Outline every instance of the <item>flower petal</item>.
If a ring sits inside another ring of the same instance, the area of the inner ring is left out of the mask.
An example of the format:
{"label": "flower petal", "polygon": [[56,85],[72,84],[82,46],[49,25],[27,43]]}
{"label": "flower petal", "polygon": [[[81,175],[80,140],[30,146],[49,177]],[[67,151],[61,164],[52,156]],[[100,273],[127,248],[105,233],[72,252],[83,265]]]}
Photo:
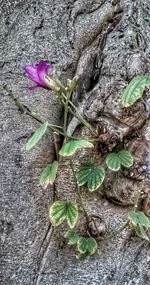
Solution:
{"label": "flower petal", "polygon": [[24,69],[27,74],[29,79],[35,82],[38,85],[28,88],[31,90],[33,90],[38,87],[38,86],[43,87],[50,89],[51,89],[47,80],[46,81],[46,77],[50,68],[51,71],[54,67],[53,64],[47,64],[44,60],[40,60],[40,62],[39,63],[35,65],[36,64],[26,65],[24,68]]}
{"label": "flower petal", "polygon": [[40,81],[42,85],[43,86],[48,87],[47,80],[46,82],[45,78],[48,73],[49,69],[53,70],[51,69],[53,69],[53,65],[51,64],[47,64],[45,61],[41,60],[40,60],[39,64],[37,66],[37,73]]}
{"label": "flower petal", "polygon": [[33,81],[39,85],[41,85],[41,81],[40,80],[37,72],[37,68],[36,65],[32,64],[33,65],[26,65],[24,68],[25,72],[28,74],[28,78]]}

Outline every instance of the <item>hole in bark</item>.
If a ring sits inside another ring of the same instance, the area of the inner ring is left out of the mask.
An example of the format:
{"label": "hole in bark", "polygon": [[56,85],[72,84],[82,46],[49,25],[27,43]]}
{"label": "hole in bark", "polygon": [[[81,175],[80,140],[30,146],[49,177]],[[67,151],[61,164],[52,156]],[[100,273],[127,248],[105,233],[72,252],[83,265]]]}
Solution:
{"label": "hole in bark", "polygon": [[134,49],[134,46],[131,44],[129,47],[132,49]]}
{"label": "hole in bark", "polygon": [[124,35],[122,34],[118,36],[119,39],[124,37]]}

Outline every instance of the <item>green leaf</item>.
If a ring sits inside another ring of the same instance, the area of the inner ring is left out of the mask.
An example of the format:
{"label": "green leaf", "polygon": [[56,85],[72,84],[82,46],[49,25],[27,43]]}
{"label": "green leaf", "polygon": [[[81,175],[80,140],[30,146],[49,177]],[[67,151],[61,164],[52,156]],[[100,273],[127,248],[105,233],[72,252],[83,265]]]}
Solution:
{"label": "green leaf", "polygon": [[111,153],[107,155],[106,159],[106,163],[109,169],[113,170],[114,171],[118,171],[121,167],[122,166],[127,167],[131,167],[133,164],[133,158],[130,152],[126,150],[122,150],[117,153]]}
{"label": "green leaf", "polygon": [[97,249],[97,243],[95,239],[93,238],[88,238],[88,251],[92,254],[94,254]]}
{"label": "green leaf", "polygon": [[133,227],[133,228],[138,236],[141,238],[149,241],[149,238],[146,233],[144,228],[148,229],[150,226],[150,219],[141,211],[131,211],[128,213],[128,217]]}
{"label": "green leaf", "polygon": [[81,165],[76,175],[77,179],[78,185],[81,186],[87,183],[87,186],[90,192],[94,191],[98,189],[102,183],[105,177],[105,169],[102,167],[98,165],[93,164],[90,164],[86,165]]}
{"label": "green leaf", "polygon": [[141,238],[146,240],[149,241],[149,238],[146,233],[143,227],[144,226],[138,225],[132,227],[134,228],[134,229],[138,237],[139,236]]}
{"label": "green leaf", "polygon": [[122,99],[121,100],[124,107],[128,107],[134,104],[138,99],[142,97],[145,87],[146,87],[150,86],[150,76],[143,75],[141,76],[137,76],[130,81],[130,82],[126,88],[123,93]]}
{"label": "green leaf", "polygon": [[120,164],[123,166],[128,168],[132,166],[133,164],[133,157],[129,151],[125,150],[120,150],[122,151],[118,152],[118,155],[120,160]]}
{"label": "green leaf", "polygon": [[33,148],[39,141],[42,137],[46,131],[48,126],[48,122],[46,122],[40,126],[35,132],[25,145],[24,148],[27,150],[29,150]]}
{"label": "green leaf", "polygon": [[45,188],[50,184],[52,185],[54,182],[55,181],[58,168],[58,163],[59,162],[55,161],[53,163],[48,165],[43,171],[40,177],[40,184]]}
{"label": "green leaf", "polygon": [[64,145],[59,152],[60,155],[63,156],[69,156],[73,155],[76,151],[77,150],[83,148],[89,148],[93,147],[93,144],[90,142],[84,139],[80,139],[82,140],[72,140]]}
{"label": "green leaf", "polygon": [[67,205],[67,212],[66,214],[67,222],[71,229],[72,228],[75,226],[75,225],[77,221],[78,216],[78,212],[77,205],[74,203],[68,202]]}
{"label": "green leaf", "polygon": [[128,213],[128,217],[131,222],[134,226],[140,225],[145,227],[148,228],[150,227],[150,219],[141,211],[131,211]]}
{"label": "green leaf", "polygon": [[77,247],[79,252],[82,254],[84,254],[88,252],[89,253],[94,254],[97,249],[97,243],[95,239],[93,238],[88,238],[80,237],[78,240],[77,245],[78,243],[78,247]]}
{"label": "green leaf", "polygon": [[70,229],[65,233],[64,237],[68,240],[68,244],[71,245],[72,245],[76,244],[79,238],[79,237],[75,230],[71,229]]}
{"label": "green leaf", "polygon": [[109,169],[114,170],[112,171],[117,171],[119,170],[121,166],[119,157],[117,153],[111,153],[107,155],[106,159],[106,163]]}
{"label": "green leaf", "polygon": [[78,251],[83,254],[87,252],[88,250],[87,242],[87,238],[81,237],[80,237],[78,241]]}
{"label": "green leaf", "polygon": [[64,201],[56,201],[50,208],[49,214],[50,216],[51,221],[54,226],[57,226],[61,224],[66,218],[66,209],[65,205],[66,205]]}
{"label": "green leaf", "polygon": [[150,219],[141,211],[138,212],[138,217],[141,225],[147,228],[149,228],[150,226]]}
{"label": "green leaf", "polygon": [[50,208],[50,209],[49,213],[51,221],[54,226],[57,226],[60,225],[65,219],[67,222],[71,229],[72,228],[74,227],[77,221],[78,215],[78,209],[76,204],[72,202],[60,201],[56,201]]}

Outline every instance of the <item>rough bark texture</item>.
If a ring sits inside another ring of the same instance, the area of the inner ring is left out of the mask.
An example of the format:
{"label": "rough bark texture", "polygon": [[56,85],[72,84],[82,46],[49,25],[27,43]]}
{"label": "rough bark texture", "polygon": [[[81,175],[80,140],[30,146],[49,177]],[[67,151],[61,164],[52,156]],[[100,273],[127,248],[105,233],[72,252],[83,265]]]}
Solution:
{"label": "rough bark texture", "polygon": [[[101,156],[117,146],[123,145],[131,149],[135,157],[135,164],[130,171],[120,172],[117,177],[112,177],[106,180],[103,189],[95,194],[89,194],[86,189],[83,193],[84,202],[88,212],[101,216],[107,227],[107,233],[115,232],[126,220],[128,210],[133,203],[141,181],[144,180],[145,192],[143,196],[144,202],[149,192],[149,144],[150,136],[149,113],[149,90],[145,91],[144,102],[140,101],[127,113],[122,109],[119,99],[123,89],[131,78],[138,74],[148,74],[150,70],[150,28],[149,24],[150,10],[149,0],[125,0],[121,1],[79,0],[27,0],[3,1],[1,3],[1,36],[1,66],[2,70],[1,83],[7,85],[20,100],[30,109],[44,120],[48,120],[54,123],[61,122],[61,109],[54,94],[42,89],[31,92],[26,88],[27,80],[22,71],[24,64],[36,61],[40,58],[44,58],[49,62],[55,63],[58,70],[62,71],[64,79],[72,77],[75,73],[80,75],[79,87],[73,99],[90,122],[99,129],[99,140],[96,152],[101,161]],[[1,253],[0,284],[23,285],[74,285],[98,285],[130,285],[139,284],[148,285],[150,281],[150,260],[149,245],[135,237],[127,229],[110,241],[102,241],[99,245],[99,254],[82,261],[76,260],[73,249],[63,243],[63,228],[54,233],[48,218],[48,209],[53,200],[53,188],[43,190],[38,184],[37,178],[45,165],[53,159],[54,147],[53,138],[51,132],[44,138],[32,152],[23,152],[22,147],[38,125],[35,121],[20,112],[11,98],[7,96],[5,92],[0,92],[0,166],[0,191],[1,213],[0,217]],[[59,175],[57,181],[57,196],[73,199],[76,194],[68,168]],[[73,132],[82,132],[77,126],[76,120],[71,120],[68,131]],[[82,232],[85,228],[85,222],[83,218],[78,225],[78,230]],[[144,209],[145,213],[150,215],[148,201]],[[65,185],[65,180],[69,185]]]}

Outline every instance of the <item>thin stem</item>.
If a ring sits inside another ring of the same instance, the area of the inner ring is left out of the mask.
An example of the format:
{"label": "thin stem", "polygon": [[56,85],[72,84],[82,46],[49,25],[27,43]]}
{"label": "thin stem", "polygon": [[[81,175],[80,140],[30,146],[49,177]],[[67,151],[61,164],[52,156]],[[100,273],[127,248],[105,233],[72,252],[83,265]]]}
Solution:
{"label": "thin stem", "polygon": [[66,92],[66,88],[65,87],[60,80],[56,77],[55,76],[55,81],[58,85],[60,88],[62,94],[62,90],[64,92]]}
{"label": "thin stem", "polygon": [[70,96],[70,91],[67,95],[66,97],[65,95],[66,99],[66,100],[64,104],[64,126],[63,130],[66,138],[67,138],[67,133],[66,135],[67,128],[68,114],[68,104]]}
{"label": "thin stem", "polygon": [[[72,111],[70,107],[69,106],[69,110],[71,114],[75,117],[86,127],[91,130],[91,126],[81,117],[83,116],[80,117],[75,113]],[[96,133],[92,131],[93,134],[96,135]]]}
{"label": "thin stem", "polygon": [[120,233],[128,226],[129,222],[128,220],[121,228],[114,233],[107,236],[106,235],[106,239],[108,239],[108,240],[115,237],[116,236]]}
{"label": "thin stem", "polygon": [[[8,96],[9,96],[14,100],[15,104],[21,112],[25,113],[26,114],[34,119],[38,122],[42,124],[44,123],[44,121],[36,115],[35,115],[24,105],[13,95],[12,91],[7,88],[7,86],[5,86],[3,87],[6,92],[7,90]],[[57,129],[63,129],[62,127],[57,125],[48,123],[48,127],[55,131],[56,132],[64,136],[64,133],[61,131]]]}
{"label": "thin stem", "polygon": [[[68,100],[68,102],[74,109],[76,113],[76,116],[75,113],[73,111],[72,112],[70,108],[70,110],[75,117],[77,117],[81,123],[87,127],[92,133],[92,134],[96,135],[95,131],[89,123],[86,123],[88,122],[84,119],[75,106],[71,101],[72,100]],[[62,93],[63,98],[67,101],[67,97]]]}
{"label": "thin stem", "polygon": [[[42,124],[45,122],[38,117],[29,111],[28,111],[26,107],[24,107],[24,113],[35,119],[36,121]],[[48,127],[52,129],[54,131],[64,136],[64,133],[57,129],[58,127],[59,126],[48,123]]]}
{"label": "thin stem", "polygon": [[[38,122],[42,124],[45,122],[42,119],[35,115],[24,105],[14,96],[11,90],[9,90],[6,86],[2,87],[7,91],[8,95],[9,96],[11,97],[20,111],[26,114],[37,121]],[[56,125],[48,123],[48,127],[55,131],[57,133],[63,135],[61,136],[65,136],[65,134],[61,131],[57,129],[63,129],[63,127],[61,126]],[[81,138],[76,137],[72,136],[68,136],[67,134],[67,137],[73,139],[80,140]]]}
{"label": "thin stem", "polygon": [[78,185],[76,176],[75,172],[72,158],[70,158],[70,167],[71,167],[75,182],[77,190],[77,192],[80,203],[81,206],[85,215],[87,221],[89,221],[89,217],[87,212],[85,208],[83,203],[82,198],[80,191],[80,187]]}

